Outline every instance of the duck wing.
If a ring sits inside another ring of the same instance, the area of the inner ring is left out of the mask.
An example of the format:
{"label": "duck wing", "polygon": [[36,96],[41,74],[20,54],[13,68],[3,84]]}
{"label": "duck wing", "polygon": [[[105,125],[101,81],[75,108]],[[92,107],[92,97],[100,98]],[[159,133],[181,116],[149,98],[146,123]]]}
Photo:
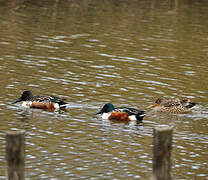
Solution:
{"label": "duck wing", "polygon": [[67,104],[63,101],[67,100],[65,98],[61,98],[54,96],[34,96],[32,100],[34,101],[41,102],[49,102],[58,103],[60,105]]}
{"label": "duck wing", "polygon": [[178,101],[168,101],[163,104],[161,105],[165,107],[170,107],[179,106],[182,104]]}
{"label": "duck wing", "polygon": [[138,110],[134,108],[119,107],[114,109],[116,110],[115,111],[125,112],[126,113],[130,116],[132,115],[143,114],[146,112],[144,111]]}
{"label": "duck wing", "polygon": [[62,98],[54,96],[50,96],[51,100],[51,102],[58,103],[59,105],[68,104],[65,102],[66,98]]}

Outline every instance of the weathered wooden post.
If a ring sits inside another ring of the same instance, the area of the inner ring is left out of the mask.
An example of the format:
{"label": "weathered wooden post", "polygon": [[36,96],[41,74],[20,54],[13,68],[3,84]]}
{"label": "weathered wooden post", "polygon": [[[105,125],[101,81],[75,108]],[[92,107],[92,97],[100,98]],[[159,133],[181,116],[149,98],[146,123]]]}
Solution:
{"label": "weathered wooden post", "polygon": [[171,176],[171,157],[172,141],[172,137],[173,127],[155,127],[153,131],[153,175],[151,179],[156,180],[168,180],[172,179]]}
{"label": "weathered wooden post", "polygon": [[20,132],[11,131],[7,132],[6,133],[6,159],[7,169],[6,176],[8,180],[23,180],[24,178],[24,168],[25,150],[25,144],[24,139],[25,141],[25,135],[24,131]]}

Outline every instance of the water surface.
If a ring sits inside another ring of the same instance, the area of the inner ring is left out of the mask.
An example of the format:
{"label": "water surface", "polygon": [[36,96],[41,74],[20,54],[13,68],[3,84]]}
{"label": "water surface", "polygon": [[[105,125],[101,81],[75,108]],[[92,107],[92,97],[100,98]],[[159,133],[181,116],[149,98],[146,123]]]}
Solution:
{"label": "water surface", "polygon": [[[152,132],[154,127],[168,125],[174,126],[172,158],[173,164],[172,173],[173,179],[204,179],[208,176],[207,172],[208,164],[208,137],[207,130],[208,108],[207,104],[208,40],[207,36],[208,30],[208,3],[204,1],[166,1],[162,2],[141,0],[127,1],[112,0],[108,1],[97,1],[93,0],[83,1],[0,1],[0,8],[0,81],[1,85],[0,98],[1,156],[0,178],[5,179],[5,130],[26,130],[26,179],[127,179],[149,179],[152,169]],[[157,98],[162,96],[169,98],[189,98],[193,101],[199,103],[193,113],[178,115],[156,114],[148,112],[142,125],[135,122],[126,124],[103,121],[93,114],[106,103],[111,102],[117,106],[124,106],[133,107],[143,110]],[[21,94],[23,90],[32,90],[33,94],[51,95],[57,95],[67,98],[70,105],[66,112],[49,112],[19,108],[10,104],[14,100]]]}

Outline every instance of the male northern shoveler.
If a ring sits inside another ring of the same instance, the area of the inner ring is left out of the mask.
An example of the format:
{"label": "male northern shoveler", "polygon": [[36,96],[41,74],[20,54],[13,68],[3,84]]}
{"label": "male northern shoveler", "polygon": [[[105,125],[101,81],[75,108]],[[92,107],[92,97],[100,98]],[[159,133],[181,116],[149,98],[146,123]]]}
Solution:
{"label": "male northern shoveler", "polygon": [[159,98],[155,101],[156,102],[148,107],[149,108],[150,108],[156,111],[160,112],[164,112],[179,113],[186,113],[190,111],[192,107],[193,107],[197,104],[193,102],[189,102],[191,101],[189,99],[185,99],[181,100],[177,99],[167,100],[163,98]]}
{"label": "male northern shoveler", "polygon": [[119,107],[115,108],[113,104],[109,103],[106,103],[101,110],[96,113],[96,115],[98,114],[102,114],[102,118],[105,119],[120,121],[129,122],[127,121],[134,120],[138,120],[142,121],[142,120],[144,116],[145,111],[141,111],[134,108]]}
{"label": "male northern shoveler", "polygon": [[63,102],[67,99],[57,97],[55,96],[34,96],[31,91],[24,91],[18,99],[11,103],[14,104],[20,102],[22,102],[22,106],[25,107],[35,108],[40,109],[50,110],[52,111],[56,109],[63,108],[65,108],[67,104],[67,103]]}

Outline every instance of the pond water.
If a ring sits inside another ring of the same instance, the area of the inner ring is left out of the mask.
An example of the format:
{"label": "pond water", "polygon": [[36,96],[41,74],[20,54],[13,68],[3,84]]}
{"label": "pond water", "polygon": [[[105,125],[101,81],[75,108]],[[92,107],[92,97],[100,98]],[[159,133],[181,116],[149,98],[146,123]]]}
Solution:
{"label": "pond water", "polygon": [[[170,0],[166,1],[134,0],[110,0],[106,1],[86,0],[77,1],[73,0],[58,1],[44,0],[45,1],[29,0],[6,1],[0,0],[0,85],[0,133],[0,178],[5,179],[5,131],[10,130],[24,130],[26,134],[26,179],[147,179],[151,176],[152,168],[152,137],[154,127],[169,125],[174,126],[172,157],[172,175],[174,179],[206,179],[208,175],[208,107],[207,103],[208,87],[207,81],[208,65],[208,1]],[[148,112],[142,124],[132,122],[128,124],[116,123],[101,120],[101,118],[94,115],[105,103],[111,102],[117,106],[133,107],[143,110],[159,97],[174,98],[189,98],[198,104],[195,110],[189,114],[173,115]],[[24,90],[31,90],[34,94],[47,95],[55,95],[67,98],[70,104],[68,110],[61,112],[49,112],[22,108],[11,104]]]}

